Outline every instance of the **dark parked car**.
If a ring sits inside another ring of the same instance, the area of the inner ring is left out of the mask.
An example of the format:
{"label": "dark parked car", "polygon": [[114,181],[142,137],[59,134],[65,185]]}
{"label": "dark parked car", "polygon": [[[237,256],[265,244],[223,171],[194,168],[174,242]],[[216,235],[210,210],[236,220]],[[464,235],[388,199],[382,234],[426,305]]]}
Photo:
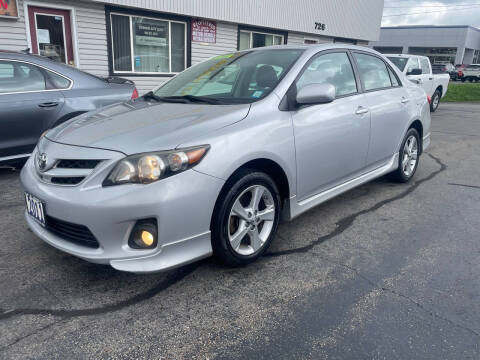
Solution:
{"label": "dark parked car", "polygon": [[61,63],[40,56],[17,52],[0,51],[0,163],[13,162],[18,162],[28,157],[34,148],[40,136],[44,131],[83,113],[112,104],[138,97],[138,93],[133,82],[127,79],[115,78],[101,78]]}

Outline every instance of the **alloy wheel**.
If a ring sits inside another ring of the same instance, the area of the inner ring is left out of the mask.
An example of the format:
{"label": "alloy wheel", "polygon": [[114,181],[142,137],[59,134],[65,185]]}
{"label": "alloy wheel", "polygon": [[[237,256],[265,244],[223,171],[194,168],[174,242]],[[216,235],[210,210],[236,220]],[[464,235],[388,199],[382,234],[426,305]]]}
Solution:
{"label": "alloy wheel", "polygon": [[414,173],[417,162],[418,156],[418,145],[417,138],[412,135],[407,138],[404,146],[403,153],[402,166],[402,170],[406,177],[409,177]]}
{"label": "alloy wheel", "polygon": [[433,108],[435,109],[437,108],[439,104],[440,98],[438,94],[435,94],[433,101]]}
{"label": "alloy wheel", "polygon": [[259,185],[253,185],[244,190],[234,201],[228,220],[228,236],[231,247],[237,253],[244,256],[252,255],[260,250],[266,243],[272,231],[274,223],[276,212],[275,204],[272,193],[265,186]]}

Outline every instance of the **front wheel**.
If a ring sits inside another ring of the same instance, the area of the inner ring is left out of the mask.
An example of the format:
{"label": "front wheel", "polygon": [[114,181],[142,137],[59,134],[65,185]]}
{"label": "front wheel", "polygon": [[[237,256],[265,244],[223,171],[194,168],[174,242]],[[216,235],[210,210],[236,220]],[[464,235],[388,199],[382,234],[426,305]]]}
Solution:
{"label": "front wheel", "polygon": [[399,162],[397,170],[396,170],[390,174],[390,178],[394,181],[404,183],[408,182],[414,175],[418,166],[420,149],[420,137],[417,130],[411,127],[407,132],[403,141],[401,147],[399,154]]}
{"label": "front wheel", "polygon": [[276,233],[280,216],[281,204],[279,192],[275,183],[267,174],[253,170],[242,170],[229,182],[230,188],[222,194],[212,219],[212,245],[214,256],[227,265],[235,266],[247,264],[253,262],[267,250]]}
{"label": "front wheel", "polygon": [[441,93],[440,90],[436,89],[434,93],[431,100],[430,108],[431,112],[435,112],[437,109],[438,108],[441,97]]}

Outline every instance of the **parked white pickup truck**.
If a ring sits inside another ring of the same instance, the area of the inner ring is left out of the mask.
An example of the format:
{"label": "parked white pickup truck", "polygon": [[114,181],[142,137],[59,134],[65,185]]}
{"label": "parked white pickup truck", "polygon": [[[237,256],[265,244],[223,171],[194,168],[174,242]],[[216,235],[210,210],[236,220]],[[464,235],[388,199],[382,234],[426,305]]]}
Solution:
{"label": "parked white pickup truck", "polygon": [[393,63],[412,81],[423,87],[427,94],[431,98],[430,107],[431,112],[435,112],[438,107],[441,98],[446,94],[450,78],[449,73],[441,74],[432,74],[432,69],[430,61],[428,57],[415,55],[401,54],[388,54],[387,57]]}

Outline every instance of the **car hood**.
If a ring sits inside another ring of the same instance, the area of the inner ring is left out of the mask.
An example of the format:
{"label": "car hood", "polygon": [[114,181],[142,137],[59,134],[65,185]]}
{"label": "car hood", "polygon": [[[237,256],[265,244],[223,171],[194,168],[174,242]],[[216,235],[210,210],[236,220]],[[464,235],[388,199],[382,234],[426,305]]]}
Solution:
{"label": "car hood", "polygon": [[136,101],[117,104],[81,115],[49,131],[45,136],[50,140],[65,144],[99,148],[118,151],[128,155],[137,153],[173,149],[181,144],[218,129],[242,120],[248,115],[250,104],[232,105],[216,105],[169,103],[153,103],[145,101]]}

